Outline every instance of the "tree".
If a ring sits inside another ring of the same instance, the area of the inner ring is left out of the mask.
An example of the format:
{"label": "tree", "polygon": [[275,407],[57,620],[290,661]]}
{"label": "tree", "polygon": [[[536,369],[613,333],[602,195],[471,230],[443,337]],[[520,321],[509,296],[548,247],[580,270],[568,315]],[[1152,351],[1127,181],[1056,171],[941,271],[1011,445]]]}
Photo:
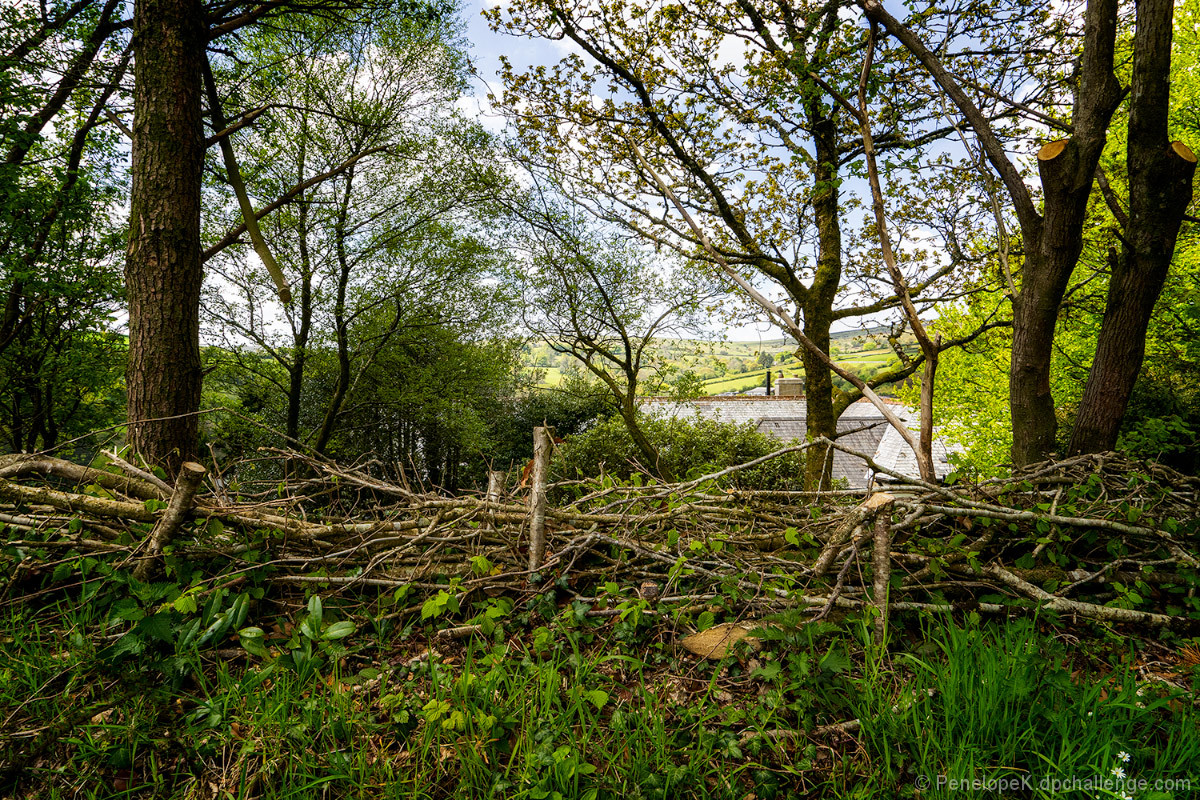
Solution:
{"label": "tree", "polygon": [[[1194,471],[1195,434],[1200,428],[1200,399],[1193,390],[1200,379],[1200,349],[1194,299],[1200,286],[1195,232],[1184,228],[1146,335],[1145,355],[1115,446],[1138,457],[1162,458],[1181,470]],[[1115,213],[1127,208],[1127,105],[1116,111],[1098,173],[1105,178],[1090,199],[1082,253],[1059,312],[1050,372],[1051,388],[1060,421],[1070,426],[1091,369],[1111,290],[1110,271],[1119,256],[1114,245],[1124,226]],[[1006,384],[999,381],[1008,372],[1012,338],[999,331],[978,347],[948,356],[947,367],[952,378],[938,385],[938,409],[947,417],[947,435],[965,444],[973,466],[992,473],[1004,462],[1013,442]],[[1200,122],[1194,114],[1200,87],[1196,72],[1197,26],[1200,7],[1193,0],[1176,8],[1170,84],[1171,90],[1170,129],[1177,138],[1190,140],[1200,134]],[[1130,31],[1121,32],[1117,44],[1118,79],[1127,84],[1133,71],[1127,53],[1133,47]],[[949,332],[960,326],[957,311],[940,315],[939,329]],[[990,301],[965,311],[972,315],[997,313]]]}
{"label": "tree", "polygon": [[[1020,467],[1046,457],[1053,450],[1057,425],[1049,378],[1055,328],[1063,298],[1081,252],[1089,198],[1112,118],[1126,94],[1113,70],[1119,17],[1117,0],[1089,0],[1083,22],[1083,39],[1070,122],[1036,111],[1037,118],[1069,133],[1069,138],[1049,142],[1037,153],[1044,208],[1037,210],[1031,192],[973,99],[936,54],[911,29],[889,14],[877,0],[859,0],[868,17],[882,25],[921,61],[974,131],[982,149],[1005,186],[1019,219],[1024,259],[1020,288],[1013,298],[1014,332],[1010,379],[1014,463]],[[1138,3],[1133,45],[1134,73],[1129,94],[1129,169],[1139,175],[1130,186],[1130,211],[1123,226],[1122,250],[1114,265],[1115,287],[1110,293],[1098,351],[1077,418],[1072,451],[1112,448],[1142,359],[1146,326],[1166,274],[1178,229],[1190,197],[1195,158],[1185,146],[1174,146],[1166,139],[1172,6],[1170,0]]]}
{"label": "tree", "polygon": [[120,273],[112,253],[120,249],[121,226],[111,209],[121,200],[119,157],[113,135],[101,125],[104,110],[116,93],[129,61],[129,49],[116,39],[118,3],[77,2],[67,4],[4,4],[0,14],[0,162],[0,447],[19,451],[52,448],[93,428],[113,424],[122,399],[119,380],[113,375],[123,362],[124,343],[113,331],[120,287]]}
{"label": "tree", "polygon": [[201,79],[208,33],[200,0],[137,0],[134,9],[134,112],[129,239],[126,262],[129,320],[129,357],[127,369],[129,441],[134,450],[153,463],[162,463],[172,473],[195,455],[201,387],[199,308],[202,277],[200,227],[201,175],[205,152],[202,116]]}
{"label": "tree", "polygon": [[1183,142],[1169,140],[1168,127],[1173,0],[1145,0],[1138,2],[1126,148],[1129,210],[1122,220],[1121,251],[1113,266],[1105,313],[1090,374],[1080,404],[1068,450],[1072,453],[1105,451],[1115,448],[1121,423],[1143,363],[1147,329],[1166,280],[1183,217],[1192,198],[1192,181],[1196,168],[1196,155]]}
{"label": "tree", "polygon": [[523,220],[528,252],[516,263],[512,280],[521,288],[523,317],[526,327],[556,352],[571,356],[603,387],[649,469],[670,483],[675,477],[639,419],[638,395],[666,387],[669,375],[656,347],[656,340],[682,332],[699,333],[700,314],[716,292],[673,258],[661,259],[617,235],[590,230],[585,220],[554,207],[544,195],[534,194],[528,203],[513,210]]}
{"label": "tree", "polygon": [[[204,303],[217,322],[212,329],[247,369],[262,369],[258,354],[266,352],[284,374],[269,368],[264,374],[287,399],[285,433],[323,453],[333,438],[345,403],[366,370],[408,328],[428,331],[440,324],[464,325],[493,318],[497,298],[483,280],[493,266],[494,251],[481,235],[490,199],[502,184],[489,138],[452,109],[462,89],[465,61],[447,21],[426,19],[382,20],[331,37],[328,26],[265,34],[251,42],[260,59],[281,65],[265,75],[230,64],[222,81],[240,87],[240,102],[253,109],[269,104],[281,79],[291,88],[291,103],[272,114],[270,124],[235,134],[245,159],[248,191],[255,203],[305,187],[265,223],[286,284],[296,287],[294,301],[282,308],[288,330],[280,330],[270,284],[241,241],[215,254],[208,262],[210,277]],[[336,380],[315,423],[308,369],[315,351],[330,347]],[[229,204],[215,201],[209,225],[218,230],[236,226]],[[228,199],[228,172],[209,189],[210,196]]]}
{"label": "tree", "polygon": [[[842,21],[840,3],[816,3],[802,7],[750,2],[667,4],[646,9],[621,3],[526,2],[493,12],[493,23],[516,33],[566,39],[579,50],[552,68],[519,72],[506,65],[503,105],[514,118],[525,152],[599,216],[619,221],[654,243],[698,260],[724,261],[782,293],[812,348],[803,351],[810,436],[836,436],[836,418],[861,392],[834,390],[828,356],[833,322],[898,309],[900,301],[882,278],[871,238],[848,229],[845,177],[859,169],[863,141],[834,98],[840,84],[856,79],[863,31]],[[877,150],[895,153],[889,174],[900,184],[905,169],[918,170],[920,148],[955,131],[937,123],[937,112],[917,90],[897,96],[892,87],[920,88],[920,76],[904,53],[893,50],[879,60],[887,66],[872,78],[869,90],[874,115],[888,123],[876,136]],[[939,251],[902,248],[907,284],[923,313],[954,273],[968,269],[950,244]],[[961,15],[949,22],[944,43],[972,37],[991,43],[1020,30],[1016,22]],[[923,364],[924,354],[877,375],[870,383],[876,387],[908,376]],[[996,48],[1002,55],[987,77],[1002,75],[1021,59],[1020,50],[1010,42]],[[805,483],[814,488],[828,481],[827,458],[810,457]],[[956,192],[930,188],[923,206],[957,203]],[[679,220],[686,209],[698,221],[695,229]],[[996,107],[996,117],[1011,116],[1011,109]],[[715,247],[705,247],[703,231],[708,231]]]}

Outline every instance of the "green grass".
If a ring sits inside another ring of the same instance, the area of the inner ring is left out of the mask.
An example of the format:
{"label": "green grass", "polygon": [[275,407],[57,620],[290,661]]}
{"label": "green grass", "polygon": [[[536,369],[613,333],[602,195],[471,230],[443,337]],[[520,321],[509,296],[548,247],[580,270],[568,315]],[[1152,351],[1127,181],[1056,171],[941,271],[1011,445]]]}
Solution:
{"label": "green grass", "polygon": [[[1016,621],[1004,626],[930,624],[920,652],[898,654],[890,665],[868,657],[857,713],[862,720],[861,742],[872,755],[875,769],[851,796],[869,797],[872,784],[882,789],[907,783],[925,786],[922,797],[945,799],[996,795],[970,786],[1011,787],[1002,795],[1047,798],[1121,797],[1128,786],[1123,780],[1161,781],[1191,784],[1183,790],[1135,792],[1139,798],[1185,798],[1200,794],[1200,721],[1192,695],[1182,695],[1157,681],[1139,681],[1137,671],[1126,666],[1133,654],[1084,669],[1080,659],[1056,637],[1039,634],[1029,621]],[[907,676],[899,693],[882,690],[896,673]],[[1091,790],[1070,789],[1090,784]]]}
{"label": "green grass", "polygon": [[[753,371],[709,380],[704,383],[705,390],[708,394],[713,395],[729,391],[742,391],[758,386],[764,385],[766,368]],[[773,372],[778,369],[773,367]]]}
{"label": "green grass", "polygon": [[[1035,798],[1118,797],[1119,793],[1054,791],[1035,788],[1042,781],[1112,777],[1117,768],[1136,779],[1200,779],[1200,748],[1194,694],[1129,670],[1137,645],[1102,639],[1087,648],[1064,645],[1056,629],[1023,620],[995,624],[933,620],[896,633],[889,653],[867,646],[864,621],[796,626],[793,616],[764,634],[764,647],[717,664],[673,649],[670,618],[591,616],[580,602],[559,607],[545,594],[503,616],[491,635],[451,642],[435,638],[433,623],[365,623],[348,638],[323,644],[316,659],[298,669],[277,638],[272,658],[191,652],[176,679],[161,673],[151,652],[116,662],[103,657],[114,630],[100,613],[70,605],[40,611],[8,609],[0,646],[0,796],[52,798],[696,798],[877,797],[986,798],[996,793],[951,787],[950,781],[1032,781]],[[792,732],[859,718],[858,732],[795,737]],[[1191,789],[1136,796],[1179,799],[1197,796]],[[344,613],[326,603],[326,622]]]}

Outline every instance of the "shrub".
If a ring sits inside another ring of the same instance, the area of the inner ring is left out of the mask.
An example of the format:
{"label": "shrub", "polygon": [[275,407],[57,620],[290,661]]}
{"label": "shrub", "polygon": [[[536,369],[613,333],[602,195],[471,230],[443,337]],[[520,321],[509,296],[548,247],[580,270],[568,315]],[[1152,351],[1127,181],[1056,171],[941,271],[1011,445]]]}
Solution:
{"label": "shrub", "polygon": [[[752,423],[738,425],[697,418],[667,418],[643,415],[638,420],[649,439],[659,450],[664,464],[680,479],[691,479],[760,457],[780,449],[787,444],[757,430]],[[551,468],[552,481],[606,475],[626,482],[636,473],[645,472],[638,451],[626,426],[619,417],[614,416],[598,422],[583,432],[571,437],[557,448]],[[719,486],[748,489],[800,489],[804,469],[802,453],[791,453],[719,479]]]}

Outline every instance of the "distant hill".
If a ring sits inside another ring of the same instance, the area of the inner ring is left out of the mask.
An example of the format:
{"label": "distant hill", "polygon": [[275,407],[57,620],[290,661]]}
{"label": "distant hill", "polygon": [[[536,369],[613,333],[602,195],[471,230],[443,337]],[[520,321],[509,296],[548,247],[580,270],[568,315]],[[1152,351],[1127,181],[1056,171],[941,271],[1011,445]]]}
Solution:
{"label": "distant hill", "polygon": [[[841,343],[868,338],[877,339],[880,344],[886,344],[887,337],[890,333],[890,327],[881,325],[861,330],[840,331],[831,333],[831,340],[835,343]],[[793,339],[785,337],[760,341],[754,340],[733,340],[728,344],[750,345],[766,348],[793,348],[797,346]],[[902,339],[909,338],[907,334]]]}
{"label": "distant hill", "polygon": [[[741,392],[763,384],[768,366],[776,375],[802,377],[803,369],[797,354],[798,346],[794,340],[782,337],[759,341],[711,341],[663,337],[653,342],[651,348],[659,362],[693,374],[704,382],[706,394]],[[831,335],[833,356],[838,363],[866,379],[897,360],[886,341],[889,329],[883,325],[862,331],[842,331]],[[561,382],[563,373],[578,368],[570,356],[557,353],[546,345],[531,343],[524,350],[524,362],[527,367],[540,373],[542,385],[555,386]],[[906,348],[916,350],[916,343],[909,334],[902,338]]]}

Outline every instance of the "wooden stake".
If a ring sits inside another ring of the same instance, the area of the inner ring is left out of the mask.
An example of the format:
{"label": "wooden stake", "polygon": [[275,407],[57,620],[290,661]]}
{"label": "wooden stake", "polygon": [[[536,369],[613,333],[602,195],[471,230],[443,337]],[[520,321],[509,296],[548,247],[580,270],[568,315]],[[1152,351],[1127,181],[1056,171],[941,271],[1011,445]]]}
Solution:
{"label": "wooden stake", "polygon": [[813,577],[818,578],[823,576],[833,564],[842,548],[856,536],[855,532],[880,511],[881,508],[890,508],[894,498],[887,493],[875,493],[845,515],[844,519],[830,537],[813,567]]}
{"label": "wooden stake", "polygon": [[486,501],[490,504],[498,503],[500,499],[501,493],[505,480],[505,473],[502,471],[488,471],[488,485],[485,497]]}
{"label": "wooden stake", "polygon": [[[488,485],[485,497],[486,506],[489,511],[494,513],[495,506],[500,502],[501,494],[505,481],[505,473],[502,471],[488,471]],[[489,519],[485,529],[489,530],[494,529],[494,517]]]}
{"label": "wooden stake", "polygon": [[879,499],[874,508],[876,514],[873,550],[873,568],[874,586],[873,599],[876,612],[874,623],[874,638],[877,645],[884,646],[888,619],[888,600],[890,585],[890,544],[891,540],[890,519],[894,498],[891,494],[881,493],[873,496],[872,500]]}
{"label": "wooden stake", "polygon": [[552,428],[537,426],[533,431],[534,450],[529,507],[530,527],[529,568],[531,573],[536,572],[543,563],[546,546],[545,534],[546,498],[546,480],[552,445]]}
{"label": "wooden stake", "polygon": [[163,550],[172,540],[192,508],[195,494],[206,473],[206,468],[195,462],[183,462],[167,510],[150,535],[148,551],[134,571],[134,577],[141,582],[149,579]]}

